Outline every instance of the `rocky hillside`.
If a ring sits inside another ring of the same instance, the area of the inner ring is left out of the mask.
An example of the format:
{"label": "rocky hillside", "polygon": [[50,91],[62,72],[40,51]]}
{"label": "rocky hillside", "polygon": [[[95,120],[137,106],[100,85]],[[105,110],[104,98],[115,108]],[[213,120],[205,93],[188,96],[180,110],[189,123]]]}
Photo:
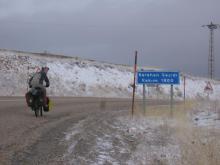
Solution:
{"label": "rocky hillside", "polygon": [[[112,64],[108,63],[81,59],[77,57],[70,57],[58,55],[33,53],[6,50],[0,49],[0,96],[23,96],[27,89],[27,78],[43,66],[48,66],[50,69],[48,74],[51,84],[50,88],[48,88],[48,94],[52,96],[73,96],[116,97],[131,97],[132,95],[133,67],[129,66]],[[194,77],[187,75],[187,83],[186,96],[190,98],[200,97],[206,97],[207,93],[204,93],[204,89],[207,79]],[[152,87],[147,87],[147,93],[149,97],[169,97],[169,86],[159,86],[158,88]],[[216,81],[211,81],[215,92],[210,96],[213,98],[220,98],[220,83]],[[180,99],[183,95],[183,83],[174,87],[175,97]],[[137,91],[137,96],[141,98],[142,92],[142,86],[138,86]]]}

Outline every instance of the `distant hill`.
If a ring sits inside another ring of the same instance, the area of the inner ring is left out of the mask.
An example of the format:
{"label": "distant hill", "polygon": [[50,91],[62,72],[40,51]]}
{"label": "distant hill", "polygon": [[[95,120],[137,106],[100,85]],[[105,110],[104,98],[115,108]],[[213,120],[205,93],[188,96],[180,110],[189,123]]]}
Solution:
{"label": "distant hill", "polygon": [[[37,68],[41,68],[43,66],[47,66],[50,68],[48,75],[51,85],[48,89],[48,95],[55,96],[75,96],[108,97],[123,97],[128,98],[132,96],[133,68],[132,66],[121,65],[82,59],[77,57],[73,57],[41,53],[33,53],[0,49],[0,96],[23,96],[27,90],[27,80],[30,75],[37,71]],[[205,98],[207,94],[204,92],[204,88],[208,79],[194,77],[187,75],[187,84],[186,93],[188,98]],[[170,87],[165,85],[158,88],[152,87],[147,88],[148,97],[153,97],[168,98],[169,96]],[[215,92],[210,96],[213,98],[220,98],[220,81],[211,81]],[[183,85],[182,83],[178,86],[174,86],[175,98],[181,99],[183,95]],[[142,97],[142,86],[138,86],[137,91],[137,97]]]}

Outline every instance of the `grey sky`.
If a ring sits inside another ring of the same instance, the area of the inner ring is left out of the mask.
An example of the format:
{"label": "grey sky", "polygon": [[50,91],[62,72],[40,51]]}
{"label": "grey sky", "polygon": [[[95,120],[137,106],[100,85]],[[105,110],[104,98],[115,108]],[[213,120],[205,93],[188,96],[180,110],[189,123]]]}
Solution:
{"label": "grey sky", "polygon": [[[4,48],[28,51],[40,52],[47,51],[53,53],[77,56],[85,58],[124,64],[133,64],[134,51],[139,50],[138,63],[143,66],[156,66],[171,69],[178,70],[196,75],[207,75],[208,42],[209,33],[208,29],[202,28],[201,25],[208,24],[212,21],[220,24],[220,0],[61,0],[0,0],[0,48]],[[216,77],[220,78],[220,29],[215,31],[215,55]]]}

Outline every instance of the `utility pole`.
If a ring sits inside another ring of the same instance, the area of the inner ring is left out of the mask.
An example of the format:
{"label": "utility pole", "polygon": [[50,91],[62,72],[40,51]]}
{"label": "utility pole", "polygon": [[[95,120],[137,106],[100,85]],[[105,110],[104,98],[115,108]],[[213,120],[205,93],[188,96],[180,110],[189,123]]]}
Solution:
{"label": "utility pole", "polygon": [[209,48],[208,64],[208,75],[210,79],[213,79],[214,77],[214,30],[218,28],[220,28],[220,25],[218,24],[213,24],[212,22],[208,25],[204,25],[201,27],[208,27],[210,29],[210,33]]}

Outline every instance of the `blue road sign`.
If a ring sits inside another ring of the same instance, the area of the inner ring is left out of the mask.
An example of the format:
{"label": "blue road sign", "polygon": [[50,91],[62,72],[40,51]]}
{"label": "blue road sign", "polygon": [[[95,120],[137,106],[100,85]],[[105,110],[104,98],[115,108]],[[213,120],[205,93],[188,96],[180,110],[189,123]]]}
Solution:
{"label": "blue road sign", "polygon": [[165,84],[169,85],[180,84],[179,72],[171,72],[155,71],[141,71],[137,72],[137,83],[140,84]]}

